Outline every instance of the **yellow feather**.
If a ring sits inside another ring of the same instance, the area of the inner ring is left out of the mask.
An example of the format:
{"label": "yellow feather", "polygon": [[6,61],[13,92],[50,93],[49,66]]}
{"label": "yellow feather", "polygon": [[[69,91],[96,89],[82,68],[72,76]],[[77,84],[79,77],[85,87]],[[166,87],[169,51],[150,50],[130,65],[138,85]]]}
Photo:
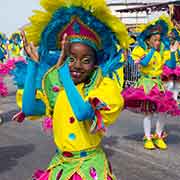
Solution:
{"label": "yellow feather", "polygon": [[105,0],[87,0],[89,1],[81,0],[41,0],[40,3],[42,7],[43,7],[45,11],[35,11],[35,14],[30,18],[31,24],[32,25],[26,28],[25,28],[29,40],[33,41],[36,45],[38,45],[40,38],[40,36],[43,30],[51,19],[54,12],[60,8],[65,7],[70,7],[72,6],[81,7],[88,11],[89,11],[98,19],[102,22],[114,32],[116,36],[120,43],[120,46],[124,48],[128,48],[129,43],[128,42],[128,34],[127,30],[125,26],[117,17],[113,16],[109,8],[106,4]]}
{"label": "yellow feather", "polygon": [[66,7],[67,5],[66,1],[64,0],[51,0],[49,1],[45,0],[41,0],[40,3],[43,8],[47,11],[52,13],[58,9],[60,8],[58,7]]}

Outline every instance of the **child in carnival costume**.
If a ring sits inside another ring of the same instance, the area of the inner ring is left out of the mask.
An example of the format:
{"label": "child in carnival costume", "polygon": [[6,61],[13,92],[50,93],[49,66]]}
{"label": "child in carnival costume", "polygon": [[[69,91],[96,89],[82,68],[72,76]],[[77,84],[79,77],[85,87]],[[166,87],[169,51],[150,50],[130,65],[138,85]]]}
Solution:
{"label": "child in carnival costume", "polygon": [[17,61],[19,60],[23,60],[22,49],[22,42],[20,34],[20,32],[16,32],[12,34],[9,40],[8,51],[10,60],[11,59],[13,59]]}
{"label": "child in carnival costume", "polygon": [[[26,72],[26,70],[27,64],[24,57],[22,41],[20,32],[16,31],[18,32],[14,32],[9,39],[8,50],[8,58],[7,62],[12,64],[13,66],[14,67],[10,69],[9,74],[12,76],[14,76],[14,81],[17,86],[18,84],[18,87],[22,87],[24,83],[24,79],[25,79],[24,75]],[[17,82],[19,83],[16,83]]]}
{"label": "child in carnival costume", "polygon": [[[22,121],[25,116],[39,116],[46,115],[46,127],[53,126],[54,140],[58,150],[48,167],[45,171],[40,170],[35,173],[33,177],[34,180],[54,180],[58,179],[71,180],[88,180],[92,179],[111,180],[115,179],[112,172],[105,154],[100,146],[103,135],[106,129],[110,124],[114,123],[123,108],[123,99],[120,93],[120,88],[116,80],[121,81],[116,70],[123,66],[120,61],[122,54],[117,48],[118,45],[123,48],[128,48],[128,34],[124,25],[116,17],[112,15],[104,0],[88,0],[90,1],[78,0],[61,1],[53,0],[42,0],[41,4],[45,9],[45,11],[36,11],[35,15],[31,17],[32,25],[26,28],[27,41],[25,34],[22,32],[25,50],[28,56],[27,74],[23,91],[22,106],[22,111],[15,116],[14,120]],[[32,43],[27,42],[33,42],[35,46],[39,46],[38,53]],[[42,80],[42,85],[38,90],[37,85]],[[45,75],[42,69],[46,70]]]}
{"label": "child in carnival costume", "polygon": [[[0,33],[0,98],[5,97],[8,95],[8,89],[5,83],[4,82],[4,77],[8,75],[13,68],[14,67],[14,63],[11,61],[4,61],[7,59],[8,55],[6,49],[7,38],[6,37],[3,33]],[[0,124],[2,123],[2,119],[0,116]]]}
{"label": "child in carnival costume", "polygon": [[8,62],[6,63],[0,64],[0,96],[3,96],[4,97],[8,95],[8,89],[5,84],[4,81],[4,77],[8,75],[13,67],[14,67],[14,64],[12,62]]}
{"label": "child in carnival costume", "polygon": [[178,95],[180,91],[180,33],[174,26],[170,32],[168,37],[166,37],[164,41],[165,45],[170,52],[169,53],[169,59],[167,59],[163,68],[162,80],[166,83],[167,89],[173,92],[173,96],[175,100],[178,100]]}
{"label": "child in carnival costume", "polygon": [[[4,63],[0,63],[0,96],[3,96],[4,97],[8,95],[8,89],[5,84],[4,81],[4,77],[9,75],[13,75],[12,74],[11,72],[15,70],[13,69],[17,69],[16,66],[16,61],[15,61],[11,59],[8,60]],[[25,64],[25,61],[23,60],[21,60],[19,61],[18,62]],[[19,72],[17,71],[16,71],[17,73]],[[21,77],[22,79],[22,76]]]}
{"label": "child in carnival costume", "polygon": [[10,70],[14,67],[13,66],[12,62],[6,62],[5,59],[7,59],[6,43],[6,38],[4,34],[2,33],[0,33],[0,96],[7,96],[8,94],[8,90],[5,84],[4,83],[4,77],[9,74]]}
{"label": "child in carnival costume", "polygon": [[[163,115],[169,114],[173,116],[179,115],[179,111],[177,102],[173,98],[172,92],[166,90],[164,87],[160,77],[162,73],[164,63],[169,58],[169,52],[161,48],[161,43],[162,39],[166,36],[170,29],[171,25],[169,18],[165,16],[161,16],[161,17],[143,26],[139,36],[138,37],[138,41],[139,45],[135,47],[132,53],[132,58],[135,62],[139,64],[140,77],[134,87],[129,87],[123,91],[123,96],[125,100],[125,108],[141,113],[145,114],[144,121],[144,134],[145,132],[144,141],[144,149],[155,149],[156,147],[160,149],[167,149],[167,146],[164,140],[163,134],[164,122],[162,118],[159,118]],[[157,119],[156,127],[156,131],[154,135],[151,135],[151,121],[153,117]],[[157,116],[153,115],[157,114]]]}
{"label": "child in carnival costume", "polygon": [[[15,63],[18,61],[20,61],[24,63],[25,62],[23,58],[13,59],[8,59],[8,53],[7,53],[6,49],[7,43],[7,39],[5,35],[0,33],[0,59],[2,63],[0,63],[0,95],[3,96],[7,96],[8,94],[8,90],[5,84],[4,83],[4,77],[11,74],[11,72],[15,67]],[[3,60],[7,59],[6,61]]]}
{"label": "child in carnival costume", "polygon": [[0,63],[3,63],[5,59],[7,59],[6,43],[6,39],[4,35],[5,34],[0,33]]}

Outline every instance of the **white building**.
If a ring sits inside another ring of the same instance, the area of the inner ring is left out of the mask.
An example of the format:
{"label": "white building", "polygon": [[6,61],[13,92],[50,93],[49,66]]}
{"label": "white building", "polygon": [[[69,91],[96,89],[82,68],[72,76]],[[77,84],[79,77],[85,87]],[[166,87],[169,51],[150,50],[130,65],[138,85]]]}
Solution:
{"label": "white building", "polygon": [[[156,10],[152,12],[151,9],[152,8],[147,8],[146,11],[140,10],[142,11],[135,12],[135,11],[133,12],[133,9],[136,8],[148,7],[157,4],[157,5],[161,3],[166,3],[170,2],[171,3],[175,1],[160,0],[162,1],[154,0],[107,0],[107,3],[111,9],[113,13],[114,14],[120,18],[127,26],[136,26],[139,24],[143,24],[148,22],[157,17],[158,17],[164,13],[167,14],[167,8],[166,10],[162,8],[162,10]],[[127,9],[132,10],[131,12],[118,12],[118,10],[125,10]]]}

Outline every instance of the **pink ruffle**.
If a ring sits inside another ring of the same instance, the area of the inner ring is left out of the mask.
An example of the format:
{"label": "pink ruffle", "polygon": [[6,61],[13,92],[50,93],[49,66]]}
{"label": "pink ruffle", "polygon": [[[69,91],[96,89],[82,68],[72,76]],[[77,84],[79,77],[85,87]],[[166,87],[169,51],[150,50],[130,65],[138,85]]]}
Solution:
{"label": "pink ruffle", "polygon": [[3,79],[4,78],[0,77],[0,95],[4,97],[8,95],[8,90],[6,86],[3,81]]}
{"label": "pink ruffle", "polygon": [[51,117],[45,117],[42,124],[43,130],[45,132],[52,131],[53,125],[53,121]]}
{"label": "pink ruffle", "polygon": [[163,68],[163,72],[161,76],[163,81],[167,81],[171,79],[172,80],[173,79],[178,80],[176,79],[180,79],[180,66],[178,66],[174,69],[172,69],[165,65]]}
{"label": "pink ruffle", "polygon": [[177,66],[175,70],[174,71],[176,75],[180,78],[180,66]]}
{"label": "pink ruffle", "polygon": [[20,56],[18,57],[10,58],[7,60],[15,63],[18,62],[22,62],[26,63],[26,59],[25,61],[24,57]]}
{"label": "pink ruffle", "polygon": [[131,87],[126,89],[122,92],[122,94],[125,100],[125,108],[138,112],[150,112],[167,113],[175,116],[176,115],[180,115],[180,110],[177,103],[173,98],[173,96],[172,92],[168,91],[163,92],[159,91],[158,87],[156,86],[147,94],[145,94],[143,87],[139,88],[135,88]]}
{"label": "pink ruffle", "polygon": [[8,74],[12,67],[11,68],[11,64],[6,63],[4,64],[0,64],[0,75],[3,75],[4,76]]}
{"label": "pink ruffle", "polygon": [[1,63],[0,66],[0,75],[5,75],[9,74],[10,71],[14,68],[15,68],[15,63],[20,61],[25,62],[25,59],[23,57],[19,57],[17,58],[12,58],[7,60],[6,63]]}
{"label": "pink ruffle", "polygon": [[11,70],[13,70],[15,67],[15,63],[21,61],[25,62],[25,59],[22,57],[17,57],[19,58],[15,58],[9,59],[5,62],[7,63],[0,63],[0,95],[3,96],[7,96],[8,94],[8,90],[6,86],[3,81],[3,77],[9,74]]}

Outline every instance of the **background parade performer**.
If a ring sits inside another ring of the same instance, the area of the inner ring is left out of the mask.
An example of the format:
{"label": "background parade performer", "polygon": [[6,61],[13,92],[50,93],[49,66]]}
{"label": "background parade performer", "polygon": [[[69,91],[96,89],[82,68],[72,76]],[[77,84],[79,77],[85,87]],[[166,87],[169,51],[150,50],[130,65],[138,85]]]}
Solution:
{"label": "background parade performer", "polygon": [[20,32],[14,32],[9,39],[8,50],[8,55],[10,59],[15,59],[13,58],[19,59],[21,59],[19,58],[23,59],[22,56],[22,42],[20,34]]}
{"label": "background parade performer", "polygon": [[166,83],[166,85],[167,89],[173,92],[173,96],[176,101],[178,101],[178,95],[180,91],[180,43],[180,34],[178,30],[174,27],[173,27],[169,34],[169,35],[165,40],[165,47],[166,45],[168,50],[169,48],[169,59],[167,59],[163,68],[162,80]]}
{"label": "background parade performer", "polygon": [[[139,64],[140,77],[135,86],[136,87],[129,87],[123,91],[123,95],[125,99],[125,108],[141,113],[145,114],[144,121],[144,134],[145,132],[144,141],[144,148],[149,149],[154,149],[157,147],[161,149],[165,149],[168,147],[164,141],[163,136],[164,120],[162,114],[178,115],[179,111],[177,102],[173,98],[172,92],[166,90],[164,87],[160,77],[161,76],[164,63],[167,59],[168,52],[161,48],[161,42],[169,31],[170,25],[169,17],[161,16],[161,17],[143,26],[142,25],[140,36],[139,34],[138,41],[139,45],[135,47],[132,53],[132,58],[135,62]],[[153,117],[157,118],[156,129],[155,134],[151,135],[151,121]],[[158,114],[157,117],[153,115]]]}
{"label": "background parade performer", "polygon": [[2,63],[6,60],[4,59],[7,59],[7,55],[6,44],[6,36],[5,38],[4,34],[0,33],[0,63]]}

